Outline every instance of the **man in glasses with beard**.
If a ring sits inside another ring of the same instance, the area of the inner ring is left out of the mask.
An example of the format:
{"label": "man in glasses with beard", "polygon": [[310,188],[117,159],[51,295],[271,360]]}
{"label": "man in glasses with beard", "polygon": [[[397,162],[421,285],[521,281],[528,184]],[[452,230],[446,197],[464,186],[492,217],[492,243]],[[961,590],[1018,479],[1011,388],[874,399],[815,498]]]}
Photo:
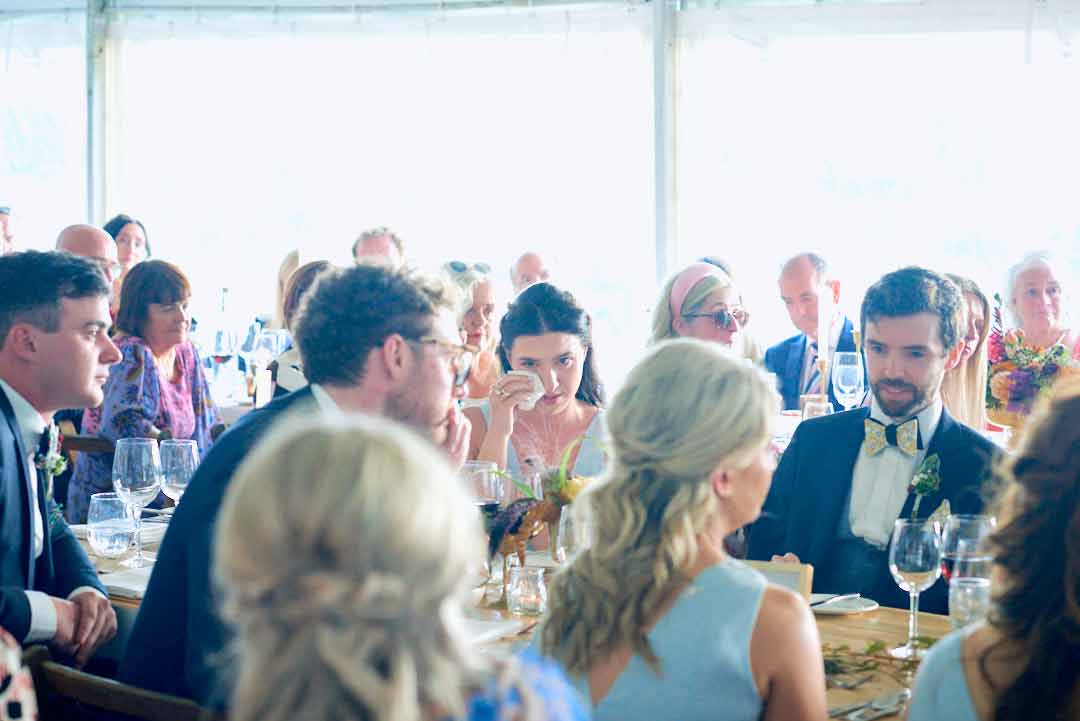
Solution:
{"label": "man in glasses with beard", "polygon": [[[814,565],[814,592],[859,593],[884,605],[906,608],[910,600],[891,577],[888,567],[888,546],[895,520],[911,517],[917,496],[911,481],[927,459],[935,455],[940,463],[937,488],[925,493],[918,505],[918,517],[927,518],[947,500],[952,513],[979,513],[982,509],[980,490],[994,446],[976,432],[954,420],[944,408],[939,391],[944,373],[961,351],[959,324],[963,300],[956,286],[939,273],[910,266],[886,275],[868,289],[860,310],[865,356],[872,397],[870,407],[805,421],[800,424],[778,466],[761,518],[750,529],[749,558],[798,561]],[[942,579],[922,595],[922,611],[947,613],[947,589]]]}

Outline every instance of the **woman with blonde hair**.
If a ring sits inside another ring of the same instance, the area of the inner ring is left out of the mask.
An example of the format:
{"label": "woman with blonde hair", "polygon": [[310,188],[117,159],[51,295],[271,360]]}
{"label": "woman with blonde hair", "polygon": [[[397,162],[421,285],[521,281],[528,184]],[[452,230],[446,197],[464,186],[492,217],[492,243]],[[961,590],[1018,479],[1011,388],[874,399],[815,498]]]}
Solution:
{"label": "woman with blonde hair", "polygon": [[974,281],[958,275],[948,274],[949,278],[959,286],[963,297],[964,322],[959,327],[967,329],[963,338],[963,347],[957,366],[946,371],[941,386],[942,399],[950,414],[960,422],[980,432],[986,428],[986,392],[988,363],[987,338],[989,334],[991,317],[989,301]]}
{"label": "woman with blonde hair", "polygon": [[214,569],[225,599],[223,615],[235,625],[239,673],[232,693],[229,716],[234,721],[369,719],[376,721],[431,721],[498,718],[568,720],[584,719],[586,714],[556,668],[535,659],[497,663],[470,645],[463,636],[462,600],[485,557],[480,518],[463,485],[433,447],[388,420],[341,416],[334,418],[294,419],[243,462],[226,496],[216,534]]}
{"label": "woman with blonde hair", "polygon": [[293,249],[286,254],[279,266],[276,292],[275,313],[272,328],[277,329],[283,329],[287,328],[285,312],[286,288],[289,279],[300,266],[300,255],[298,249]]}
{"label": "woman with blonde hair", "polygon": [[1038,402],[1022,429],[1017,452],[1002,457],[996,473],[1001,491],[996,505],[999,524],[987,547],[994,560],[992,606],[987,621],[950,634],[935,644],[921,664],[907,720],[912,721],[1023,721],[1030,719],[1080,719],[1080,378],[1068,377],[1058,381]]}
{"label": "woman with blonde hair", "polygon": [[731,276],[712,260],[695,262],[674,275],[667,281],[656,304],[653,314],[651,343],[681,337],[691,337],[728,347],[757,364],[761,364],[762,354],[756,343],[744,330],[750,316],[743,307],[741,296]]}
{"label": "woman with blonde hair", "polygon": [[496,329],[496,302],[489,266],[485,263],[475,263],[471,266],[461,261],[449,261],[443,265],[443,271],[461,291],[462,303],[458,316],[459,327],[464,336],[465,343],[478,349],[466,386],[466,399],[488,399],[492,386],[499,377],[499,363],[496,351],[498,340]]}
{"label": "woman with blonde hair", "polygon": [[540,650],[560,662],[585,697],[591,698],[598,721],[729,719],[733,721],[827,718],[823,666],[816,626],[804,600],[791,591],[769,584],[761,574],[724,553],[723,537],[757,518],[769,488],[775,463],[771,442],[772,424],[780,402],[767,376],[712,344],[687,339],[660,343],[633,369],[606,415],[612,453],[606,476],[582,496],[592,528],[592,543],[556,576],[549,593],[550,611],[538,635]]}

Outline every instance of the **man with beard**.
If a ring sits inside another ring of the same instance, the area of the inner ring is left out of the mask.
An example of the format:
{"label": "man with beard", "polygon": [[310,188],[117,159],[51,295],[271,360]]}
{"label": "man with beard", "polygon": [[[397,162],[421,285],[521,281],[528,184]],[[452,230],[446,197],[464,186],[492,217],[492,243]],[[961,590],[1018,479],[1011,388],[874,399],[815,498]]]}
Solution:
{"label": "man with beard", "polygon": [[[939,391],[944,372],[961,352],[959,323],[962,298],[956,286],[940,274],[912,266],[886,275],[866,291],[861,310],[861,325],[872,400],[870,407],[805,421],[797,429],[776,470],[761,518],[750,529],[749,558],[804,562],[814,566],[814,592],[859,593],[883,604],[906,609],[910,597],[898,588],[888,569],[888,546],[895,520],[911,516],[918,494],[911,488],[912,480],[927,459],[936,456],[940,464],[938,487],[920,498],[917,516],[927,518],[947,500],[953,513],[979,513],[982,508],[980,492],[994,446],[981,435],[954,420],[944,408]],[[941,579],[922,595],[921,610],[937,613],[947,613],[947,588]]]}
{"label": "man with beard", "polygon": [[145,688],[191,698],[207,706],[223,707],[229,691],[225,649],[229,635],[219,619],[211,565],[214,524],[229,481],[252,447],[287,414],[364,413],[389,417],[411,427],[447,452],[453,467],[461,467],[467,452],[470,425],[457,408],[471,366],[472,349],[462,345],[454,311],[457,306],[452,289],[404,270],[373,264],[325,272],[303,300],[294,329],[304,371],[311,384],[247,415],[217,441],[198,469],[174,515],[162,545],[121,666],[120,680]]}

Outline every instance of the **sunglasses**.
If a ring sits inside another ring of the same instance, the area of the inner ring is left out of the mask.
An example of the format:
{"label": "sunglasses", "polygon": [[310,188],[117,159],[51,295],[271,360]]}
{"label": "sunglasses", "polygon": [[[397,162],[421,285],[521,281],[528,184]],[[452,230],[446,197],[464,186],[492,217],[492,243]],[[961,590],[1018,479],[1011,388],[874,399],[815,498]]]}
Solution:
{"label": "sunglasses", "polygon": [[457,344],[438,338],[430,336],[423,336],[416,339],[407,339],[417,343],[437,345],[450,353],[452,369],[455,373],[453,383],[454,387],[461,387],[467,382],[475,356],[478,349],[472,345]]}
{"label": "sunglasses", "polygon": [[476,262],[470,266],[466,263],[461,261],[454,260],[446,263],[446,267],[457,273],[464,273],[471,270],[483,274],[489,274],[491,271],[491,266],[483,262]]}
{"label": "sunglasses", "polygon": [[684,314],[683,318],[696,318],[701,317],[712,318],[717,328],[726,329],[731,329],[736,322],[741,327],[746,325],[749,319],[749,313],[739,307],[729,310],[725,308],[712,313]]}

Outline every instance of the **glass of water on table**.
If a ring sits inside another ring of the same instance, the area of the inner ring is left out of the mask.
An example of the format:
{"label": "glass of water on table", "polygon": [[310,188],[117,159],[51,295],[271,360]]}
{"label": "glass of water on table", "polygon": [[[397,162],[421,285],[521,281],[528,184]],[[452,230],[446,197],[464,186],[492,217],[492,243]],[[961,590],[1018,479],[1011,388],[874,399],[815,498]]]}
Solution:
{"label": "glass of water on table", "polygon": [[949,584],[949,608],[950,622],[953,628],[960,628],[985,617],[990,605],[991,587],[990,578],[993,559],[986,546],[987,537],[996,529],[996,521],[992,516],[955,514],[948,517],[943,532],[942,574]]}
{"label": "glass of water on table", "polygon": [[116,558],[127,552],[131,545],[134,534],[134,522],[128,513],[127,504],[114,492],[92,494],[90,501],[87,520],[87,540],[92,550],[97,556],[105,558]]}

